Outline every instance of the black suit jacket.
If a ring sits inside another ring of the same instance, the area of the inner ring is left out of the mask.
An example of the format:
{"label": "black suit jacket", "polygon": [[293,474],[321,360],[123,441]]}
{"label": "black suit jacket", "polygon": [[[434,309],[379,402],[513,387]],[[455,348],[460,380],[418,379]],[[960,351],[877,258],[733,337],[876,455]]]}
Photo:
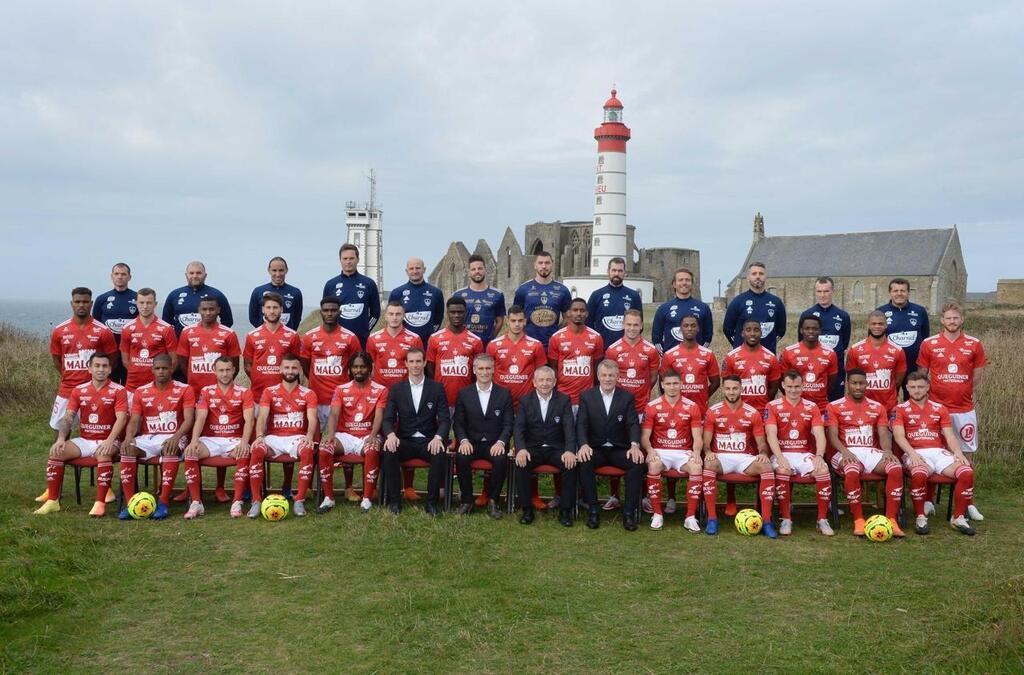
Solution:
{"label": "black suit jacket", "polygon": [[635,407],[634,396],[623,389],[616,387],[613,396],[610,411],[606,413],[599,385],[584,392],[580,397],[576,423],[576,436],[580,446],[586,444],[593,448],[599,448],[608,443],[619,449],[627,449],[634,443],[639,444],[641,435],[639,420]]}
{"label": "black suit jacket", "polygon": [[464,387],[458,392],[454,413],[453,424],[456,441],[468,440],[473,443],[484,443],[488,445],[500,441],[508,447],[512,432],[514,416],[511,394],[507,389],[492,383],[487,410],[481,410],[480,402],[476,383]]}
{"label": "black suit jacket", "polygon": [[554,389],[548,408],[546,420],[542,419],[539,399],[535,390],[520,399],[514,425],[514,437],[517,450],[535,448],[545,445],[575,453],[577,446],[571,402],[568,396]]}
{"label": "black suit jacket", "polygon": [[[426,443],[437,434],[446,444],[451,424],[447,399],[443,386],[435,380],[425,378],[418,412],[414,407],[409,380],[404,380],[393,385],[390,390],[381,430],[385,436],[393,432],[402,440],[421,440]],[[414,438],[416,431],[423,435],[424,439]]]}

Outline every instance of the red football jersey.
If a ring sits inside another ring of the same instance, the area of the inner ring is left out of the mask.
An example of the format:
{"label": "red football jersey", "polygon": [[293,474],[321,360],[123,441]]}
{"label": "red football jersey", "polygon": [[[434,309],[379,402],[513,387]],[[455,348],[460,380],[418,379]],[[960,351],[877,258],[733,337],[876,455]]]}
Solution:
{"label": "red football jersey", "polygon": [[371,432],[376,409],[385,409],[388,391],[386,387],[371,380],[362,386],[354,381],[350,381],[337,387],[331,403],[332,408],[339,408],[338,424],[336,432],[347,433],[357,437],[363,437]]}
{"label": "red football jersey", "polygon": [[727,353],[723,363],[722,376],[737,375],[741,377],[741,397],[744,402],[763,412],[768,404],[768,383],[781,380],[781,368],[777,357],[770,351],[762,346],[752,351],[744,344]]}
{"label": "red football jersey", "polygon": [[903,427],[906,438],[913,449],[942,449],[947,447],[942,432],[943,428],[953,428],[948,408],[930,400],[926,400],[923,405],[917,405],[912,399],[896,406],[892,427]]}
{"label": "red football jersey", "polygon": [[537,368],[547,364],[546,354],[543,345],[540,341],[523,334],[518,342],[513,341],[507,333],[494,339],[487,345],[487,352],[495,361],[494,381],[510,391],[515,407],[520,399],[533,390],[533,376]]}
{"label": "red football jersey", "polygon": [[84,326],[80,326],[74,319],[67,320],[56,326],[51,334],[50,353],[61,358],[62,365],[58,392],[58,396],[68,398],[75,387],[91,381],[91,376],[88,370],[88,359],[96,352],[107,354],[117,353],[118,349],[113,333],[103,324],[90,317]]}
{"label": "red football jersey", "polygon": [[810,349],[801,341],[785,348],[780,361],[780,371],[785,372],[792,369],[800,372],[803,377],[803,398],[812,401],[823,411],[828,404],[828,377],[838,375],[838,360],[835,352],[818,343],[814,349]]}
{"label": "red football jersey", "polygon": [[279,325],[277,331],[270,331],[265,323],[246,335],[243,359],[251,363],[250,381],[254,399],[259,399],[264,388],[281,382],[280,367],[282,357],[287,354],[300,355],[300,337],[295,331],[283,325]]}
{"label": "red football jersey", "polygon": [[142,386],[134,393],[131,406],[131,414],[141,416],[142,424],[139,430],[139,434],[175,434],[183,423],[185,409],[195,409],[195,398],[192,388],[186,384],[171,380],[162,392],[153,382]]}
{"label": "red football jersey", "polygon": [[848,447],[881,449],[876,431],[878,424],[887,425],[888,415],[885,406],[865,396],[859,404],[849,395],[830,403],[827,408],[828,426],[836,429],[843,444]]}
{"label": "red football jersey", "polygon": [[777,430],[777,438],[782,452],[792,452],[815,453],[816,449],[811,429],[816,426],[823,427],[823,419],[819,408],[812,402],[802,398],[797,404],[793,405],[784,397],[770,402],[767,406],[767,417],[765,421],[765,426],[774,425]]}
{"label": "red football jersey", "polygon": [[755,437],[764,437],[765,432],[762,414],[752,406],[741,401],[737,409],[732,409],[726,401],[720,401],[708,409],[704,421],[704,431],[712,433],[712,450],[716,453],[742,453],[752,455],[759,453]]}
{"label": "red football jersey", "polygon": [[663,449],[670,450],[693,450],[693,430],[701,430],[703,422],[700,407],[682,395],[671,405],[664,395],[653,400],[646,406],[642,428],[651,430],[650,443],[655,450]]}
{"label": "red football jersey", "polygon": [[208,410],[202,436],[229,438],[241,438],[244,427],[244,410],[254,410],[254,401],[251,390],[233,383],[222,392],[219,383],[203,387],[196,406],[197,410]]}
{"label": "red football jersey", "polygon": [[918,367],[929,370],[929,398],[944,405],[953,413],[964,413],[974,409],[974,371],[988,363],[981,341],[962,332],[957,338],[951,341],[942,333],[923,340],[917,360]]}
{"label": "red football jersey", "polygon": [[579,397],[582,392],[594,386],[596,364],[603,358],[604,352],[603,339],[597,331],[586,327],[578,334],[568,327],[564,327],[553,334],[548,343],[548,360],[556,362],[557,389],[569,396],[573,405],[578,404]]}
{"label": "red football jersey", "polygon": [[266,407],[269,412],[266,435],[302,435],[307,433],[308,429],[307,411],[317,409],[317,397],[310,389],[298,384],[290,393],[282,383],[265,388],[258,405],[262,411]]}
{"label": "red football jersey", "polygon": [[444,385],[449,407],[454,406],[459,390],[472,383],[472,361],[475,356],[483,352],[483,342],[478,336],[467,329],[455,335],[448,327],[431,334],[429,339],[426,357],[427,362],[434,364],[433,377]]}
{"label": "red football jersey", "polygon": [[369,336],[366,346],[366,350],[370,355],[374,364],[372,380],[388,388],[400,381],[407,379],[406,355],[408,351],[414,348],[425,349],[421,339],[417,334],[403,327],[396,336],[391,336],[386,328]]}
{"label": "red football jersey", "polygon": [[178,339],[171,325],[154,316],[147,327],[139,316],[126,324],[121,333],[120,350],[128,355],[125,365],[127,369],[126,387],[131,393],[143,385],[153,381],[152,366],[153,358],[160,354],[176,354]]}
{"label": "red football jersey", "polygon": [[177,353],[187,374],[188,384],[193,387],[194,392],[198,392],[204,387],[217,382],[214,368],[215,360],[221,356],[236,357],[240,356],[241,352],[237,336],[231,329],[217,323],[213,329],[207,330],[201,323],[184,329],[179,338]]}
{"label": "red football jersey", "polygon": [[852,345],[846,354],[846,372],[858,367],[865,371],[867,382],[866,397],[882,404],[889,413],[896,407],[898,400],[897,378],[907,372],[906,356],[903,349],[890,343],[887,339],[883,339],[882,345],[877,347],[867,338]]}
{"label": "red football jersey", "polygon": [[301,337],[300,357],[309,362],[309,385],[316,395],[319,405],[330,405],[335,388],[348,380],[348,364],[353,355],[361,349],[358,337],[352,332],[339,325],[333,332],[326,332],[321,324]]}
{"label": "red football jersey", "polygon": [[709,395],[710,378],[720,376],[719,365],[711,349],[698,345],[690,351],[681,343],[665,352],[661,360],[661,372],[671,369],[680,374],[682,395],[696,403],[703,412],[707,410]]}
{"label": "red football jersey", "polygon": [[661,356],[653,344],[641,338],[635,345],[630,345],[624,337],[611,345],[605,352],[605,358],[615,360],[619,366],[618,386],[634,395],[638,414],[643,414],[650,399],[650,394],[656,379]]}
{"label": "red football jersey", "polygon": [[84,439],[102,441],[108,437],[116,421],[116,413],[120,412],[127,413],[129,409],[126,389],[108,379],[98,390],[94,387],[91,380],[72,389],[68,398],[68,412],[79,413],[80,436]]}

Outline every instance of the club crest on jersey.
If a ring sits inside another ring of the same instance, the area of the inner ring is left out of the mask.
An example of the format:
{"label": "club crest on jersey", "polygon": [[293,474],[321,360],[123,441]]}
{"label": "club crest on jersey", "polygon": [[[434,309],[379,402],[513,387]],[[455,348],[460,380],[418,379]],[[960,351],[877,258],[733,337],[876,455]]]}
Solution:
{"label": "club crest on jersey", "polygon": [[434,405],[433,402],[427,402],[427,407],[432,410]]}
{"label": "club crest on jersey", "polygon": [[552,419],[554,419],[555,424],[560,423],[560,416],[558,416],[557,415]]}

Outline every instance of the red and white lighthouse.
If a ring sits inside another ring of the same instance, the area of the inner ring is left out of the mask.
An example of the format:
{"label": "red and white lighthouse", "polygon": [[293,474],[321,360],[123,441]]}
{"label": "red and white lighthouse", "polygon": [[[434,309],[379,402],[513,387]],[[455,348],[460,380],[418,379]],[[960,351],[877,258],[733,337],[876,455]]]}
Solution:
{"label": "red and white lighthouse", "polygon": [[613,257],[627,257],[626,188],[626,145],[632,134],[622,121],[623,104],[617,97],[617,90],[611,89],[611,96],[603,105],[603,123],[594,130],[594,137],[597,142],[597,160],[590,274],[596,276],[605,276],[609,261]]}

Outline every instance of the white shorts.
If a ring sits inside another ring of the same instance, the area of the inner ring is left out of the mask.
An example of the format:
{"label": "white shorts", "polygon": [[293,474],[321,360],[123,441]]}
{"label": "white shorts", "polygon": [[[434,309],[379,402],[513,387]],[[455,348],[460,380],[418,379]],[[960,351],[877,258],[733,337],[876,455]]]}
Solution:
{"label": "white shorts", "polygon": [[692,456],[692,452],[687,450],[667,449],[655,449],[665,469],[686,472],[686,465],[690,460]]}
{"label": "white shorts", "polygon": [[[172,434],[144,434],[136,437],[134,440],[136,447],[145,454],[145,458],[148,459],[161,455],[163,443],[174,435]],[[179,442],[179,449],[183,450],[187,444],[186,438],[183,436]]]}
{"label": "white shorts", "polygon": [[[814,469],[813,459],[815,455],[813,453],[783,452],[783,455],[789,463],[791,468],[795,475],[804,476],[813,475]],[[778,468],[775,458],[773,457],[772,462],[773,467],[776,471]]]}
{"label": "white shorts", "polygon": [[[59,430],[60,421],[66,415],[68,404],[68,399],[60,396],[56,396],[54,402],[51,413],[51,417],[49,423],[50,428],[54,430]],[[72,422],[72,429],[77,428],[78,418],[77,412]]]}
{"label": "white shorts", "polygon": [[[80,450],[80,457],[86,458],[95,456],[98,447],[102,441],[98,440],[85,439],[80,437],[77,437],[69,440]],[[115,448],[119,447],[120,443],[115,443]]]}
{"label": "white shorts", "polygon": [[321,434],[326,431],[331,409],[331,405],[317,405],[317,416]]}
{"label": "white shorts", "polygon": [[722,473],[745,473],[746,469],[757,459],[757,455],[752,455],[747,453],[733,452],[720,453],[720,452],[716,454],[722,468]]}
{"label": "white shorts", "polygon": [[[847,447],[848,451],[855,456],[861,465],[864,472],[872,472],[882,459],[883,455],[882,451],[871,448]],[[833,456],[831,462],[833,468],[839,472],[842,460],[842,455],[837,451]]]}
{"label": "white shorts", "polygon": [[[134,391],[126,390],[127,401],[129,412],[132,406],[134,395]],[[130,413],[129,416],[130,418]]]}
{"label": "white shorts", "polygon": [[960,441],[962,453],[973,453],[977,451],[978,445],[978,430],[977,415],[975,409],[964,413],[949,413],[953,427]]}
{"label": "white shorts", "polygon": [[362,448],[366,437],[359,437],[343,432],[337,432],[334,437],[338,442],[344,454],[351,454],[358,455],[362,454]]}
{"label": "white shorts", "polygon": [[268,450],[267,456],[271,457],[286,454],[296,459],[298,458],[299,450],[300,445],[305,441],[305,435],[291,435],[287,436],[271,435],[266,435],[263,440]]}
{"label": "white shorts", "polygon": [[[923,460],[930,470],[932,474],[940,474],[955,461],[955,456],[951,451],[940,448],[931,448],[929,449],[919,449],[915,451]],[[904,455],[904,461],[909,471],[910,463],[910,455]]]}
{"label": "white shorts", "polygon": [[199,441],[208,451],[210,457],[219,457],[226,456],[238,446],[241,440],[241,437],[219,437],[201,436]]}

